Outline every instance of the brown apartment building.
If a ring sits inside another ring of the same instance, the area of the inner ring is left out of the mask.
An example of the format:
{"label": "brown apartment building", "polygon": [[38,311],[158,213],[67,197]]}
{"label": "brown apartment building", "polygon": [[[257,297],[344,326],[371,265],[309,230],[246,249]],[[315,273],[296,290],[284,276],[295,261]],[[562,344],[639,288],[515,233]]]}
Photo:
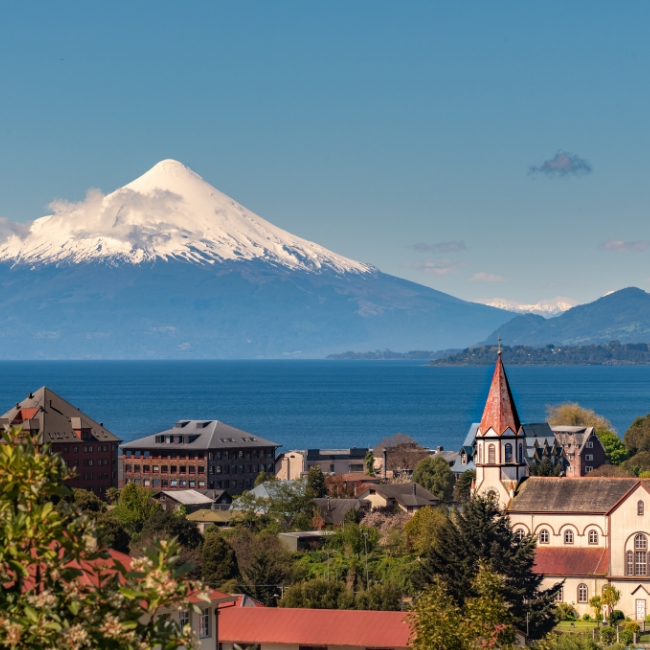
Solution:
{"label": "brown apartment building", "polygon": [[0,418],[0,426],[9,425],[37,434],[39,444],[51,444],[52,451],[60,454],[68,466],[75,470],[77,476],[69,482],[70,486],[90,490],[102,498],[109,487],[117,487],[117,462],[120,439],[105,428],[102,423],[98,423],[46,387],[42,387],[14,406]]}
{"label": "brown apartment building", "polygon": [[224,489],[233,495],[254,487],[255,478],[262,471],[268,474],[275,474],[275,454],[278,444],[238,429],[216,420],[183,420],[176,423],[171,429],[123,444],[119,458],[118,482],[120,487],[130,483],[152,488],[188,490]]}
{"label": "brown apartment building", "polygon": [[575,477],[586,476],[592,471],[607,463],[605,448],[600,440],[594,427],[576,426],[552,426],[552,430],[558,444],[564,449],[569,465],[566,471],[566,476]]}

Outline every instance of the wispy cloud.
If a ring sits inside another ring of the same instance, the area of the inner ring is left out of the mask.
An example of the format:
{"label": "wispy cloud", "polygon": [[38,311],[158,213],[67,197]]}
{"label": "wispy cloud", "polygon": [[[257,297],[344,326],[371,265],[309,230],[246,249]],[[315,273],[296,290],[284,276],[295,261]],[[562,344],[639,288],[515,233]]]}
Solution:
{"label": "wispy cloud", "polygon": [[409,262],[405,262],[399,265],[402,268],[414,269],[425,274],[441,275],[448,275],[457,272],[458,269],[467,265],[467,262],[453,262],[448,259],[437,261],[429,259],[423,261]]}
{"label": "wispy cloud", "polygon": [[410,246],[413,250],[422,253],[434,253],[443,254],[459,252],[467,249],[464,241],[452,241],[450,242],[442,242],[434,244],[417,243]]}
{"label": "wispy cloud", "polygon": [[0,217],[0,244],[15,236],[19,239],[24,239],[29,233],[32,222],[24,223],[19,223],[10,221],[5,217]]}
{"label": "wispy cloud", "polygon": [[478,272],[474,274],[469,278],[470,281],[491,282],[501,282],[505,280],[505,278],[499,275],[482,272]]}
{"label": "wispy cloud", "polygon": [[650,248],[650,240],[625,241],[621,240],[607,240],[601,247],[602,249],[612,251],[625,253],[626,252],[643,252],[649,248]]}
{"label": "wispy cloud", "polygon": [[554,158],[544,161],[540,166],[531,166],[529,169],[529,174],[542,173],[549,177],[562,177],[571,175],[578,176],[588,174],[592,172],[592,167],[586,160],[574,154],[562,151],[558,151]]}

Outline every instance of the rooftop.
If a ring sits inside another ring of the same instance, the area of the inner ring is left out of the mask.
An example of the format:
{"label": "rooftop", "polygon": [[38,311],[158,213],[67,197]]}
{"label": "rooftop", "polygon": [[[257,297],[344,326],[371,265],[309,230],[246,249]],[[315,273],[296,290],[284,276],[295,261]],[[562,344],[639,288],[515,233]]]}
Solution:
{"label": "rooftop", "polygon": [[213,499],[193,489],[188,489],[186,490],[163,490],[152,495],[155,498],[170,498],[184,505],[192,505],[213,504]]}
{"label": "rooftop", "polygon": [[607,575],[609,562],[609,549],[605,548],[555,547],[538,547],[535,552],[535,562],[534,569],[537,573],[541,573],[546,575],[567,577],[576,576]]}
{"label": "rooftop", "polygon": [[501,354],[499,353],[480,426],[480,431],[484,434],[491,428],[499,435],[503,434],[508,428],[516,434],[519,430],[521,424],[503,364]]}
{"label": "rooftop", "polygon": [[299,646],[338,646],[385,649],[397,649],[408,648],[410,633],[407,614],[402,612],[382,611],[277,608],[256,608],[234,607],[221,610],[219,625],[220,641],[229,643],[262,644],[277,644]]}

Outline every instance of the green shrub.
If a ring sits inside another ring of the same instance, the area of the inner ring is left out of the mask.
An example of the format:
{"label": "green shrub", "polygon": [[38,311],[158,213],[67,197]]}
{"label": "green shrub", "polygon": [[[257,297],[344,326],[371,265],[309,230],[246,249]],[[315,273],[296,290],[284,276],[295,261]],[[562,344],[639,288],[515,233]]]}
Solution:
{"label": "green shrub", "polygon": [[581,618],[582,618],[583,621],[589,621],[591,620],[591,616],[587,613],[584,613]]}
{"label": "green shrub", "polygon": [[640,631],[640,625],[634,621],[630,621],[625,624],[625,628],[624,629],[638,634]]}
{"label": "green shrub", "polygon": [[610,625],[615,626],[616,623],[620,621],[624,621],[625,617],[624,613],[620,610],[613,610],[610,617]]}
{"label": "green shrub", "polygon": [[620,632],[619,637],[621,642],[626,646],[628,646],[633,643],[634,634],[630,629],[625,629]]}
{"label": "green shrub", "polygon": [[604,643],[611,644],[616,638],[616,631],[613,627],[605,626],[600,631],[600,637],[601,641],[606,642]]}

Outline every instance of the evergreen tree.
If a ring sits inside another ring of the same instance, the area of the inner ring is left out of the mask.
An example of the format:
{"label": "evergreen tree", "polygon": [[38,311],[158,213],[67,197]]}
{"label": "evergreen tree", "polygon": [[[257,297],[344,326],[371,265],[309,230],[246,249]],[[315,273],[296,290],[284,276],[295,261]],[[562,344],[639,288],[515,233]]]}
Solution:
{"label": "evergreen tree", "polygon": [[457,513],[449,527],[441,528],[437,541],[423,558],[415,581],[422,587],[432,584],[437,576],[444,580],[452,597],[459,607],[463,606],[466,599],[478,596],[472,589],[481,562],[489,570],[503,577],[503,584],[500,590],[506,603],[511,607],[516,627],[526,632],[527,614],[530,638],[540,638],[555,626],[554,610],[554,599],[558,586],[545,590],[539,589],[543,576],[533,571],[536,542],[534,536],[528,535],[519,540],[513,535],[507,514],[499,509],[497,502],[492,498],[475,497],[466,503],[462,511]]}
{"label": "evergreen tree", "polygon": [[119,519],[109,512],[107,512],[99,515],[96,521],[96,533],[99,545],[104,548],[110,548],[128,554],[131,540],[131,536]]}
{"label": "evergreen tree", "polygon": [[196,522],[188,520],[185,516],[172,512],[160,510],[155,510],[145,522],[139,536],[141,540],[147,540],[155,538],[161,539],[176,538],[182,547],[188,549],[196,549],[201,546],[203,539]]}
{"label": "evergreen tree", "polygon": [[401,610],[401,591],[397,586],[389,582],[382,584],[372,584],[369,589],[360,591],[356,596],[355,605],[355,609],[364,610],[397,611]]}
{"label": "evergreen tree", "polygon": [[424,458],[418,462],[413,472],[413,481],[426,489],[444,502],[450,502],[454,490],[455,478],[447,462],[440,456]]}
{"label": "evergreen tree", "polygon": [[327,487],[325,481],[325,477],[320,466],[321,465],[313,465],[309,470],[307,477],[306,496],[310,499],[327,497],[328,493]]}
{"label": "evergreen tree", "polygon": [[471,498],[471,487],[472,483],[476,478],[476,469],[469,469],[462,473],[456,482],[455,489],[455,494],[456,500],[463,502]]}
{"label": "evergreen tree", "polygon": [[234,549],[222,535],[220,531],[213,526],[206,531],[205,539],[203,545],[201,556],[202,576],[203,581],[212,587],[219,587],[229,580],[235,579],[239,574],[239,567]]}
{"label": "evergreen tree", "polygon": [[530,476],[540,476],[544,477],[559,476],[563,470],[561,463],[553,464],[548,457],[544,457],[539,464],[531,464],[529,470]]}

